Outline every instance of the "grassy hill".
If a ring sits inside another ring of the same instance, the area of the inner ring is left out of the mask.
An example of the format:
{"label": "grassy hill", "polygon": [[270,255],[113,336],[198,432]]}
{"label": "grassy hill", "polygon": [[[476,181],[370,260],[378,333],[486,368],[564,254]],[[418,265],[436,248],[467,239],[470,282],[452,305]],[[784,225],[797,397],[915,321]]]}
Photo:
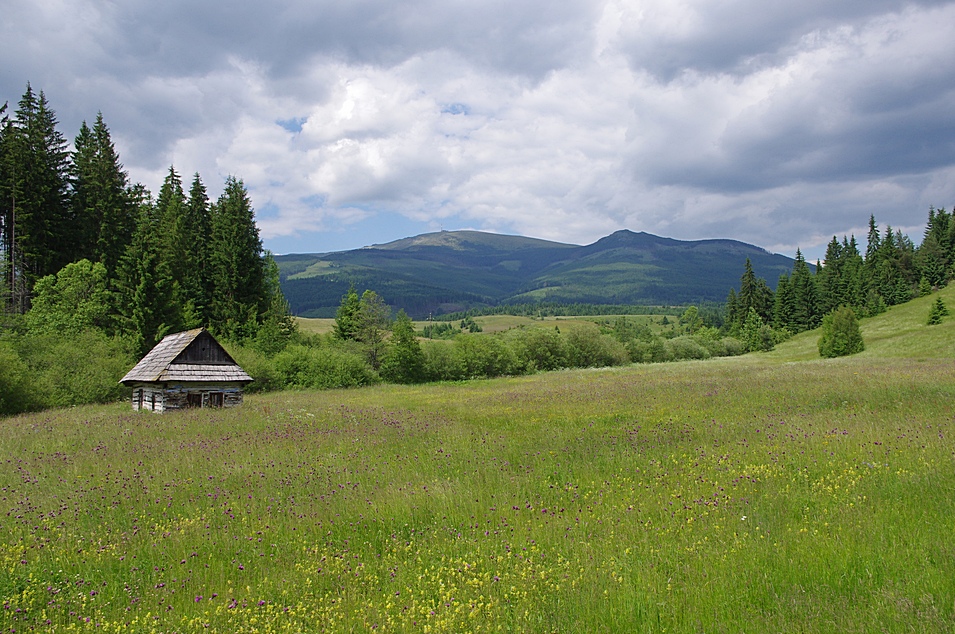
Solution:
{"label": "grassy hill", "polygon": [[327,254],[278,256],[283,290],[295,314],[308,317],[332,317],[350,283],[360,290],[372,288],[396,308],[403,308],[414,318],[480,306],[543,301],[567,303],[668,305],[725,300],[729,288],[738,284],[746,257],[750,258],[756,272],[774,286],[780,274],[792,270],[792,260],[743,243],[727,240],[685,242],[622,230],[585,247],[527,238],[469,231],[432,233],[356,250]]}
{"label": "grassy hill", "polygon": [[[196,410],[170,415],[135,414],[122,405],[51,411],[5,419],[0,448],[0,598],[0,629],[7,631],[299,631],[754,632],[944,632],[955,625],[955,567],[951,531],[955,508],[955,420],[955,316],[938,326],[924,326],[933,295],[861,322],[868,349],[852,357],[822,361],[814,351],[818,333],[803,333],[769,353],[704,361],[542,374],[529,377],[408,387],[386,385],[351,391],[287,392],[251,397],[237,410]],[[941,296],[955,308],[955,289],[945,289]]]}
{"label": "grassy hill", "polygon": [[[955,319],[947,319],[941,324],[934,326],[926,326],[929,312],[937,297],[941,297],[947,306],[955,308],[955,286],[949,286],[936,293],[893,307],[887,312],[874,317],[861,320],[860,326],[867,349],[853,357],[865,360],[870,359],[899,358],[918,360],[929,359],[955,359]],[[775,361],[805,361],[819,358],[817,343],[820,335],[818,329],[800,334],[779,346],[774,351],[761,355]]]}

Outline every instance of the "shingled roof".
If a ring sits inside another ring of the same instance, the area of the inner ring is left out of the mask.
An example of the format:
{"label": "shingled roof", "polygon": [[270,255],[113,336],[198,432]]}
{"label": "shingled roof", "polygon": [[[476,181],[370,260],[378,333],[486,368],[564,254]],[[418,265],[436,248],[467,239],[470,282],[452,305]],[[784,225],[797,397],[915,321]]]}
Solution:
{"label": "shingled roof", "polygon": [[[131,370],[119,381],[125,385],[136,382],[157,383],[175,381],[200,382],[249,382],[253,380],[232,358],[218,342],[203,327],[166,336]],[[209,346],[211,354],[207,352],[206,347],[199,348],[199,346]]]}

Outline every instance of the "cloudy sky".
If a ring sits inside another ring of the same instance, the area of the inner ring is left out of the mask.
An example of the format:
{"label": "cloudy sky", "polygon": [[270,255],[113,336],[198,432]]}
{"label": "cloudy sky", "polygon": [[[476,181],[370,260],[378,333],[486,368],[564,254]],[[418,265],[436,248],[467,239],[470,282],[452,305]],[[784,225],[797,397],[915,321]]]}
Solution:
{"label": "cloudy sky", "polygon": [[331,251],[361,247],[434,230],[472,228],[586,245],[622,227],[680,239],[734,238],[792,256],[797,247],[814,260],[834,234],[864,236],[869,215],[920,240],[930,205],[951,209],[955,201],[955,1],[833,0],[288,0],[224,2],[197,0],[5,0],[0,25],[0,99],[16,104],[28,81],[44,92],[69,140],[101,110],[130,176],[156,192],[170,164],[188,181],[198,171],[214,197],[230,173],[243,179],[252,197],[265,246],[278,253]]}

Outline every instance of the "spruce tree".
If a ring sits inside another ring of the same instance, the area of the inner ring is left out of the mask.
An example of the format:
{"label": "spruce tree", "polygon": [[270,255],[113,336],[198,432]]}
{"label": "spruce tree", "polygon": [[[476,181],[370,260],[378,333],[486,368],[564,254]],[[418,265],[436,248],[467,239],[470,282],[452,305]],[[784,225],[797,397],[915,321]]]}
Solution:
{"label": "spruce tree", "polygon": [[946,254],[934,233],[927,233],[917,252],[917,267],[920,273],[920,278],[925,280],[930,287],[941,287],[946,283],[948,275],[948,266]]}
{"label": "spruce tree", "polygon": [[795,310],[793,293],[791,288],[789,275],[781,273],[777,286],[774,298],[774,306],[773,327],[779,329],[785,328],[791,332],[799,332],[792,328]]}
{"label": "spruce tree", "polygon": [[755,308],[751,307],[748,311],[746,319],[741,330],[741,338],[748,351],[768,351],[773,349],[774,345],[773,334],[771,328],[765,324],[762,318]]}
{"label": "spruce tree", "polygon": [[754,309],[764,323],[771,321],[773,317],[774,303],[773,291],[769,288],[764,279],[757,277],[753,271],[751,261],[747,257],[744,267],[744,272],[740,281],[740,291],[736,296],[734,312],[735,320],[735,329],[740,329],[748,318],[750,308]]}
{"label": "spruce tree", "polygon": [[29,308],[29,295],[36,280],[59,270],[74,259],[79,250],[79,240],[76,233],[69,203],[68,171],[69,157],[66,141],[56,128],[57,124],[55,113],[50,109],[43,92],[36,94],[28,83],[14,116],[3,129],[3,198],[0,202],[4,219],[4,255],[9,276],[14,310],[23,313]]}
{"label": "spruce tree", "polygon": [[928,325],[937,325],[941,323],[944,317],[948,315],[949,311],[940,297],[937,297],[930,311],[927,322]]}
{"label": "spruce tree", "polygon": [[272,356],[285,349],[289,341],[296,330],[296,326],[291,314],[289,304],[282,293],[280,286],[280,274],[279,269],[271,253],[266,250],[265,257],[265,270],[266,292],[269,299],[268,308],[255,336],[255,347],[267,355]]}
{"label": "spruce tree", "polygon": [[727,296],[725,314],[725,324],[728,329],[732,329],[739,326],[738,325],[742,320],[738,317],[739,311],[739,304],[737,294],[735,288],[731,287]]}
{"label": "spruce tree", "polygon": [[946,284],[949,278],[953,255],[951,242],[955,225],[952,214],[948,213],[944,208],[937,210],[930,206],[928,219],[922,242],[916,253],[916,267],[920,278],[924,278],[931,287],[940,287]]}
{"label": "spruce tree", "polygon": [[361,307],[360,298],[353,284],[351,284],[348,290],[341,300],[340,305],[336,312],[335,323],[333,327],[333,333],[335,337],[341,340],[357,340],[359,329],[359,314]]}
{"label": "spruce tree", "polygon": [[254,336],[261,317],[267,310],[270,299],[266,294],[262,245],[254,218],[254,212],[244,184],[233,176],[229,176],[222,194],[211,210],[212,240],[210,259],[214,294],[212,302],[213,327],[226,337],[239,340]]}
{"label": "spruce tree", "polygon": [[118,264],[135,231],[136,213],[135,207],[130,197],[128,177],[122,166],[101,113],[99,113],[91,130],[84,121],[75,140],[71,173],[72,179],[72,206],[76,224],[75,229],[81,240],[80,255],[93,261],[99,261],[104,264],[110,277],[115,276]]}
{"label": "spruce tree", "polygon": [[95,241],[96,227],[101,223],[98,217],[99,207],[94,199],[94,186],[90,182],[95,162],[95,147],[92,131],[84,120],[73,143],[72,161],[70,170],[72,189],[71,203],[76,221],[75,229],[81,242],[79,252],[82,257],[91,261],[96,261],[92,246]]}
{"label": "spruce tree", "polygon": [[846,290],[845,269],[845,261],[843,253],[843,246],[834,235],[832,239],[828,244],[823,266],[818,268],[816,273],[818,296],[818,304],[820,312],[827,313],[845,301]]}
{"label": "spruce tree", "polygon": [[139,207],[139,218],[134,236],[118,267],[117,289],[119,297],[119,319],[122,329],[132,336],[139,354],[145,354],[166,334],[183,329],[181,309],[175,303],[175,285],[168,264],[162,257],[162,247],[158,238],[159,217],[155,206],[145,190],[139,190],[136,195],[140,198]]}
{"label": "spruce tree", "polygon": [[793,309],[790,322],[791,330],[796,333],[815,328],[819,324],[820,318],[818,313],[815,281],[809,268],[799,249],[797,249],[795,261],[790,283]]}
{"label": "spruce tree", "polygon": [[[864,263],[854,236],[848,241],[843,237],[842,260],[842,275],[843,281],[842,288],[843,292],[841,304],[860,309],[865,305],[864,268]],[[829,307],[831,312],[838,305]]]}
{"label": "spruce tree", "polygon": [[187,297],[194,306],[203,324],[209,325],[212,317],[213,284],[212,279],[211,250],[210,238],[212,230],[209,200],[206,189],[198,173],[196,172],[189,192],[185,210],[185,225],[190,255],[190,269],[182,282]]}
{"label": "spruce tree", "polygon": [[877,224],[875,220],[874,215],[870,215],[867,237],[867,246],[865,254],[865,261],[867,265],[874,265],[881,246],[881,238]]}
{"label": "spruce tree", "polygon": [[9,148],[9,142],[12,137],[12,125],[7,114],[8,104],[4,103],[0,108],[0,315],[5,315],[11,311],[14,303],[11,288],[13,280],[13,269],[12,262],[13,254],[11,250],[13,223],[12,213],[13,209],[12,202],[14,197]]}
{"label": "spruce tree", "polygon": [[912,248],[909,240],[899,232],[892,231],[892,226],[888,226],[877,253],[877,263],[874,269],[874,278],[875,288],[888,306],[896,305],[908,301],[912,296],[912,289],[915,281],[910,279],[913,267],[912,262]]}

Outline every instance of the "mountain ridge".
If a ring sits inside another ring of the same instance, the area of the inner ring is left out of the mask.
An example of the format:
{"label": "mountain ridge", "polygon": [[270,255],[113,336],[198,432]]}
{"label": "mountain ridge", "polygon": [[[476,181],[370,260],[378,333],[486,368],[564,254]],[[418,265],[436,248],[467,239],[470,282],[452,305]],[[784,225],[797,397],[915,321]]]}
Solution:
{"label": "mountain ridge", "polygon": [[781,274],[791,272],[793,259],[732,239],[684,241],[623,229],[583,246],[525,237],[469,230],[434,232],[346,251],[316,254],[292,254],[275,257],[280,269],[280,282],[294,314],[305,316],[333,316],[349,286],[377,291],[394,309],[402,308],[413,317],[500,304],[546,302],[567,303],[670,305],[724,301],[730,288],[737,286],[747,257],[751,260],[755,272],[773,287]]}

